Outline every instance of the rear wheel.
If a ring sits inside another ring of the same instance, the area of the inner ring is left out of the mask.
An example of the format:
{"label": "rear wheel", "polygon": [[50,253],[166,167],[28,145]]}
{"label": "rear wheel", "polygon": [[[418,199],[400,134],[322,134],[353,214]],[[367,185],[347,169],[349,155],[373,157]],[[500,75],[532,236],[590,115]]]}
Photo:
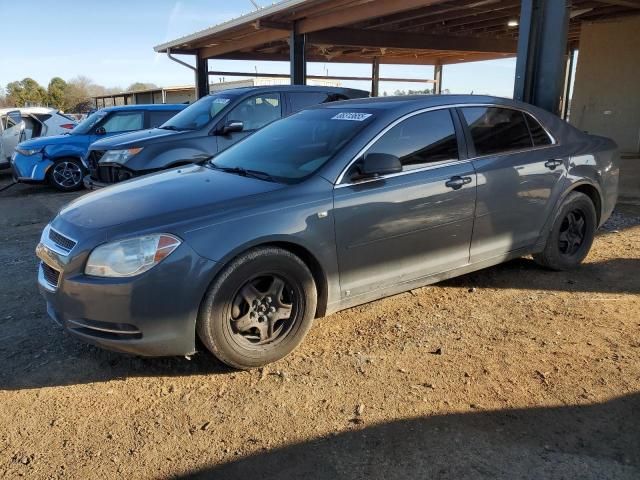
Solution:
{"label": "rear wheel", "polygon": [[543,251],[534,255],[534,259],[538,264],[554,270],[566,270],[577,267],[585,258],[591,247],[597,226],[597,214],[593,203],[587,195],[579,192],[572,192],[567,197],[557,213],[550,233]]}
{"label": "rear wheel", "polygon": [[302,340],[312,324],[317,304],[317,293],[312,274],[302,260],[286,250],[272,247],[262,247],[249,251],[232,261],[221,273],[211,286],[200,309],[197,325],[198,335],[207,348],[223,362],[235,368],[246,369],[262,366],[280,359],[292,351]]}
{"label": "rear wheel", "polygon": [[83,185],[84,170],[80,161],[72,158],[65,158],[56,161],[52,167],[51,165],[48,175],[49,183],[55,188],[61,191],[72,191],[80,189]]}

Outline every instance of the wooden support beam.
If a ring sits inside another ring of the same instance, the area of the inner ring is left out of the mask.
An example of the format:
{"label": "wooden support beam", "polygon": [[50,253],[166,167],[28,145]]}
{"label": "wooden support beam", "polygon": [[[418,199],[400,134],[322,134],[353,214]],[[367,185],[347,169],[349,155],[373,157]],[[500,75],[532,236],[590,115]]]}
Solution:
{"label": "wooden support beam", "polygon": [[488,38],[420,34],[370,30],[363,30],[344,28],[334,28],[308,34],[308,43],[313,44],[361,47],[394,48],[399,48],[417,50],[423,49],[434,50],[448,50],[478,52],[515,53],[517,49],[517,43],[513,40],[507,40]]}
{"label": "wooden support beam", "polygon": [[331,12],[320,16],[303,19],[299,21],[300,33],[308,33],[367,20],[383,16],[410,10],[443,2],[440,0],[376,0],[368,6],[363,6],[342,11]]}
{"label": "wooden support beam", "polygon": [[224,54],[249,48],[280,40],[286,40],[289,36],[289,32],[281,30],[259,30],[253,33],[217,45],[201,48],[199,53],[205,58],[217,57]]}
{"label": "wooden support beam", "polygon": [[279,22],[260,19],[253,23],[254,28],[257,30],[265,29],[289,31],[293,30],[293,23],[289,22]]}
{"label": "wooden support beam", "polygon": [[[278,73],[263,73],[231,71],[209,71],[207,75],[214,76],[258,77],[271,78],[286,78],[290,75]],[[319,79],[324,80],[328,79],[335,80],[364,81],[368,81],[372,78],[365,76],[340,76],[333,75],[329,76],[317,75],[307,75],[307,79]],[[435,83],[435,80],[431,79],[406,78],[380,77],[377,79],[382,82],[418,83]]]}

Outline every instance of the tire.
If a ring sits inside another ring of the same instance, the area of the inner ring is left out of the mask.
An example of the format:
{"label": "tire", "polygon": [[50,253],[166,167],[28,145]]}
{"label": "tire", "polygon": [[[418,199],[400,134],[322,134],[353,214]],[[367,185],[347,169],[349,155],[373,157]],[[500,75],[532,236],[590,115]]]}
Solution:
{"label": "tire", "polygon": [[556,214],[553,225],[548,237],[543,251],[533,255],[534,260],[540,265],[553,270],[560,271],[569,270],[577,267],[587,255],[592,245],[597,225],[597,216],[594,204],[588,196],[579,192],[572,192],[567,197]]}
{"label": "tire", "polygon": [[225,364],[240,369],[249,369],[262,366],[283,358],[299,345],[313,323],[317,304],[317,293],[313,276],[302,260],[287,250],[274,247],[260,247],[248,251],[235,259],[219,274],[210,287],[201,306],[197,321],[197,334],[209,351]]}
{"label": "tire", "polygon": [[63,158],[55,161],[53,165],[50,168],[47,174],[49,184],[58,190],[65,192],[78,190],[83,187],[84,168],[82,164],[78,159],[72,158]]}

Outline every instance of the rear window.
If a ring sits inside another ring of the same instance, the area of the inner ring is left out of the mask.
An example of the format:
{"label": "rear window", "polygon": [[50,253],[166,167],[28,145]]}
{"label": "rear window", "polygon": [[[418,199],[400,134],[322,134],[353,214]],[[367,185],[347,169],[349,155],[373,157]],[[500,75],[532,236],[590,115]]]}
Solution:
{"label": "rear window", "polygon": [[525,118],[524,113],[518,110],[496,107],[466,107],[461,109],[471,134],[475,147],[476,155],[480,156],[527,149],[533,146]]}

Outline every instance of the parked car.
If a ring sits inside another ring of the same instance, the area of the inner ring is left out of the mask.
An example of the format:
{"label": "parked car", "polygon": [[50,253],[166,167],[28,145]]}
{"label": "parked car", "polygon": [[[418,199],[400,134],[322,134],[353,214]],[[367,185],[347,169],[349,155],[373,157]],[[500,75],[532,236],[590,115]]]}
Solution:
{"label": "parked car", "polygon": [[92,145],[88,158],[90,173],[85,179],[85,186],[93,189],[164,169],[205,160],[273,121],[312,105],[334,101],[369,96],[367,91],[333,87],[297,86],[273,86],[230,89],[206,96],[193,104],[157,129],[150,131],[133,133],[114,139],[101,140]]}
{"label": "parked car", "polygon": [[44,137],[62,134],[71,131],[77,124],[74,119],[53,108],[41,107],[25,107],[23,108],[10,108],[0,109],[0,169],[9,168],[11,155],[18,143],[33,138]]}
{"label": "parked car", "polygon": [[205,163],[161,172],[83,196],[62,209],[44,231],[36,252],[41,260],[38,279],[50,315],[75,335],[106,348],[144,355],[181,355],[195,352],[197,334],[207,348],[222,361],[237,368],[257,367],[284,357],[298,345],[315,319],[330,313],[529,254],[541,265],[557,270],[576,268],[589,252],[596,229],[610,216],[617,198],[618,154],[614,141],[582,132],[546,111],[510,100],[483,96],[426,96],[355,100],[314,107],[271,124]]}
{"label": "parked car", "polygon": [[186,107],[186,105],[157,104],[153,105],[135,105],[108,107],[94,112],[66,135],[34,139],[19,144],[14,152],[11,163],[15,180],[24,183],[48,183],[63,192],[82,188],[82,179],[87,170],[85,162],[88,149],[92,142],[104,137],[114,136],[128,132],[157,127]]}

